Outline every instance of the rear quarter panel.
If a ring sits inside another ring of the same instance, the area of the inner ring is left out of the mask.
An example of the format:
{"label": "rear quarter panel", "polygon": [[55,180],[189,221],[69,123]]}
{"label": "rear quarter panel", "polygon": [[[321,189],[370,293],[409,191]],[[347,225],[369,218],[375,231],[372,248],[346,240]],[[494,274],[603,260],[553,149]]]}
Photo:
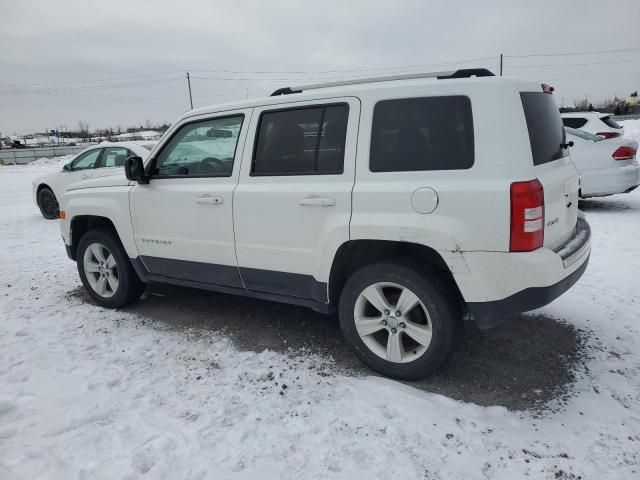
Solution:
{"label": "rear quarter panel", "polygon": [[[494,78],[489,79],[468,79],[456,81],[436,81],[431,85],[412,88],[373,90],[362,97],[363,102],[350,233],[352,239],[380,239],[423,244],[441,252],[488,251],[507,251],[509,247],[509,224],[510,220],[509,186],[511,182],[533,178],[529,140],[519,93],[514,83]],[[384,99],[425,97],[439,95],[466,95],[471,101],[475,142],[474,163],[471,168],[464,170],[393,172],[370,172],[369,163],[373,110],[376,103]],[[411,197],[414,191],[422,187],[432,188],[438,194],[438,206],[431,214],[419,214],[412,208]]]}

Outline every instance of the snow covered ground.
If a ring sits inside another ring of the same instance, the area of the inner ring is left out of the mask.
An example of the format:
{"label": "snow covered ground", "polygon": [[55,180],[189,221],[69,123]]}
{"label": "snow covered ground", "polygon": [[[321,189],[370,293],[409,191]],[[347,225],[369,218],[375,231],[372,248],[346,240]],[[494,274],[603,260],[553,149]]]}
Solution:
{"label": "snow covered ground", "polygon": [[590,332],[585,343],[585,366],[579,370],[567,405],[559,401],[543,411],[512,412],[500,406],[484,407],[432,394],[387,379],[343,375],[330,359],[313,351],[288,355],[267,351],[239,351],[223,332],[182,329],[149,322],[136,314],[106,310],[82,301],[76,266],[66,258],[56,222],[43,220],[31,199],[31,179],[58,166],[42,161],[37,165],[0,167],[0,479],[318,479],[323,478],[484,479],[548,478],[553,479],[640,479],[640,240],[640,192],[581,203],[593,228],[593,250],[589,270],[573,289],[541,311]]}

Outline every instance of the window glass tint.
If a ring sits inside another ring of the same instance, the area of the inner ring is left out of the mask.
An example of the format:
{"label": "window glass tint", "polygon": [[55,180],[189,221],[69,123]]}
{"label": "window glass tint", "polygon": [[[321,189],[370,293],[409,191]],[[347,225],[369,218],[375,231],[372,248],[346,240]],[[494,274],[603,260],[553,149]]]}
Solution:
{"label": "window glass tint", "polygon": [[100,149],[96,149],[85,153],[79,157],[73,162],[72,166],[72,170],[76,170],[93,169],[99,157],[102,150]]}
{"label": "window glass tint", "polygon": [[335,105],[337,106],[317,107],[262,113],[252,168],[252,174],[264,175],[338,174],[343,172],[344,153],[348,114],[348,105]]}
{"label": "window glass tint", "polygon": [[106,148],[100,164],[101,167],[122,167],[126,158],[131,154],[126,148],[120,147],[110,147]]}
{"label": "window glass tint", "polygon": [[183,126],[169,142],[157,158],[153,176],[230,176],[232,172],[236,147],[243,120],[243,115],[196,122]]}
{"label": "window glass tint", "polygon": [[552,95],[540,92],[521,92],[521,97],[527,124],[534,165],[539,165],[556,160],[569,154],[561,145],[565,143],[565,132],[558,108]]}
{"label": "window glass tint", "polygon": [[587,123],[587,119],[583,118],[573,117],[564,117],[566,118],[562,118],[562,120],[563,124],[567,127],[578,129],[582,127]]}
{"label": "window glass tint", "polygon": [[443,170],[463,169],[471,168],[474,161],[474,145],[473,124],[470,100],[464,96],[447,96],[380,101],[374,108],[370,161],[370,169],[374,172]]}
{"label": "window glass tint", "polygon": [[607,117],[603,117],[599,119],[608,126],[615,129],[620,129],[623,127],[615,121],[611,116],[605,116]]}

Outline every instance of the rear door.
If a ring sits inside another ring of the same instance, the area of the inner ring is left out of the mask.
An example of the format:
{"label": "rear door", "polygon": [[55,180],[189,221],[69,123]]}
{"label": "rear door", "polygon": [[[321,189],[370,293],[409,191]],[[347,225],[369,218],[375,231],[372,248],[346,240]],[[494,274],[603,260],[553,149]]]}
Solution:
{"label": "rear door", "polygon": [[351,194],[354,182],[355,158],[360,102],[354,98],[338,98],[323,101],[299,102],[255,109],[247,142],[252,148],[245,149],[240,180],[234,194],[234,222],[238,263],[245,287],[254,290],[325,301],[327,297],[326,282],[333,255],[340,245],[349,239],[349,223],[351,212]]}
{"label": "rear door", "polygon": [[562,119],[552,94],[541,92],[526,91],[520,93],[527,124],[535,172],[544,189],[545,217],[544,246],[553,249],[557,248],[570,238],[573,234],[577,219],[578,206],[579,174],[569,155]]}

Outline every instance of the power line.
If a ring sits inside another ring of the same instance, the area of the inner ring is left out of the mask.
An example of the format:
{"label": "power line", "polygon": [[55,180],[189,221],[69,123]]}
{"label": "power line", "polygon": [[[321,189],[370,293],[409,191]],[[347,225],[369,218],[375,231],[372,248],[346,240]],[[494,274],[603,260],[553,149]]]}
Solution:
{"label": "power line", "polygon": [[559,77],[552,79],[548,79],[551,81],[561,80],[578,79],[588,78],[607,77],[620,77],[630,75],[640,75],[640,71],[633,72],[614,72],[605,74],[591,75],[584,75],[568,77]]}
{"label": "power line", "polygon": [[255,74],[308,74],[313,75],[322,74],[345,73],[379,71],[417,69],[426,67],[441,66],[469,63],[488,60],[495,60],[496,56],[483,57],[449,62],[427,64],[407,65],[401,66],[368,68],[318,71],[309,70],[287,71],[246,71],[224,70],[194,69],[189,69],[189,71],[211,73],[236,74],[246,75]]}
{"label": "power line", "polygon": [[31,86],[54,85],[64,84],[85,83],[93,83],[124,80],[128,79],[148,77],[154,77],[183,72],[179,70],[175,70],[173,71],[169,71],[145,74],[117,77],[98,79],[74,80],[62,81],[27,83],[6,83],[0,82],[1,85],[10,86]]}
{"label": "power line", "polygon": [[640,48],[629,48],[625,49],[619,49],[605,50],[593,51],[571,52],[555,53],[537,54],[515,55],[503,55],[506,57],[513,58],[536,57],[564,56],[581,55],[594,55],[599,54],[618,53],[636,51],[640,51]]}
{"label": "power line", "polygon": [[613,64],[626,63],[631,63],[640,62],[640,58],[635,60],[623,60],[619,61],[599,62],[577,63],[555,64],[545,64],[523,65],[508,65],[509,68],[528,68],[551,67],[561,67],[576,66],[599,65]]}
{"label": "power line", "polygon": [[171,79],[164,79],[152,80],[143,82],[125,83],[106,85],[96,85],[81,87],[59,88],[31,89],[17,89],[0,91],[0,94],[37,94],[60,93],[69,93],[83,91],[97,90],[119,88],[123,88],[139,86],[172,82],[174,81],[181,80],[181,78],[173,78]]}

